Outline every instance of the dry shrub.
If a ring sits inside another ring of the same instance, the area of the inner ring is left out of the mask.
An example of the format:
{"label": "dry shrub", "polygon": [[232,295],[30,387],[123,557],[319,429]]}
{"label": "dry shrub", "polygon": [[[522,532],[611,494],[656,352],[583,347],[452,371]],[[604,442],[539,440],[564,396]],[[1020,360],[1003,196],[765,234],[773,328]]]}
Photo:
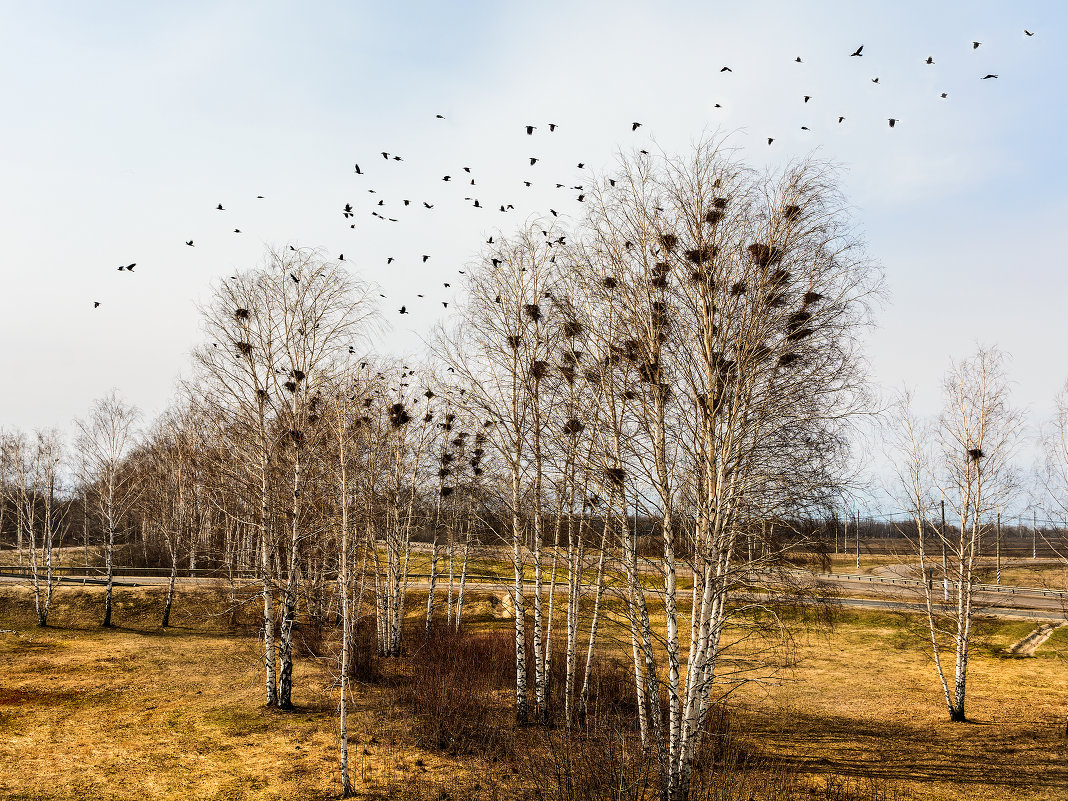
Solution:
{"label": "dry shrub", "polygon": [[417,716],[415,731],[422,745],[453,755],[474,754],[489,758],[499,758],[510,750],[512,730],[502,719],[501,692],[515,686],[515,654],[513,637],[506,632],[468,633],[441,628],[431,632],[409,657],[411,673],[398,678],[397,698]]}

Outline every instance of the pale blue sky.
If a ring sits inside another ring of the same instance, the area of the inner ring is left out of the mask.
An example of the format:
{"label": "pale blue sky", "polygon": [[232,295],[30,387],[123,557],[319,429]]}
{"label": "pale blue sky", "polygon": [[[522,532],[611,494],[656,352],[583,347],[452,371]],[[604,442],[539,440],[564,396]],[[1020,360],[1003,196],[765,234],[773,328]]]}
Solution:
{"label": "pale blue sky", "polygon": [[[555,190],[555,182],[584,183],[577,162],[604,169],[617,149],[656,143],[678,150],[705,132],[721,130],[756,164],[770,167],[810,152],[839,163],[871,255],[885,266],[891,297],[868,344],[875,376],[886,386],[915,385],[922,406],[932,408],[949,358],[969,355],[978,340],[1009,351],[1018,400],[1041,419],[1068,375],[1068,280],[1064,252],[1068,7],[1059,2],[758,2],[744,3],[308,3],[274,2],[96,3],[0,2],[0,214],[4,220],[0,336],[6,344],[0,426],[65,426],[112,386],[151,415],[163,409],[199,335],[195,305],[217,277],[259,262],[265,242],[321,246],[382,286],[385,316],[395,327],[382,347],[412,354],[450,296],[444,287],[496,226],[507,229],[538,210],[580,214],[573,192]],[[468,165],[479,183],[471,189],[439,179]],[[339,213],[347,201],[357,206],[355,231]],[[394,224],[370,217],[375,209],[402,221]],[[404,162],[384,162],[381,150],[402,155]],[[464,196],[479,197],[486,209],[473,209]],[[518,206],[514,214],[495,211],[501,202]],[[133,276],[115,269],[137,261]],[[848,57],[862,43],[863,58]]]}

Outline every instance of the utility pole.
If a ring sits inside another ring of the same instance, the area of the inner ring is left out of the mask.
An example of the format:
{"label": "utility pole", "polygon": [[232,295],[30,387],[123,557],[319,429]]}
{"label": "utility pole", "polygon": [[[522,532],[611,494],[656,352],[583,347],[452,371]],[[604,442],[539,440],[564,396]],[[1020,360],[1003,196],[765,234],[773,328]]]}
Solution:
{"label": "utility pole", "polygon": [[858,510],[856,516],[856,568],[859,574],[860,570],[860,515]]}
{"label": "utility pole", "polygon": [[943,498],[941,502],[941,533],[940,537],[942,546],[943,584],[944,602],[948,602],[949,598],[948,569],[947,561],[946,542],[945,502]]}
{"label": "utility pole", "polygon": [[1032,558],[1033,560],[1037,559],[1037,512],[1033,510],[1032,541]]}

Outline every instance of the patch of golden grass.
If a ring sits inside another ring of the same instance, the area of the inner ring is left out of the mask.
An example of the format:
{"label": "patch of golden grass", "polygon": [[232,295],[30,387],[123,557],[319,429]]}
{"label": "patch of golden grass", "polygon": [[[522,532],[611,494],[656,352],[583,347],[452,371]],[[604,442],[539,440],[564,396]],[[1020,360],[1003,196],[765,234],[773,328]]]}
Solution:
{"label": "patch of golden grass", "polygon": [[[32,597],[25,587],[0,587],[0,627],[17,633],[0,635],[0,797],[18,799],[316,799],[338,797],[334,681],[329,660],[299,659],[294,684],[296,713],[265,710],[254,603],[231,618],[225,611],[228,589],[182,589],[175,605],[173,629],[158,629],[165,587],[121,588],[116,591],[116,630],[99,630],[100,588],[58,588],[52,629],[33,627]],[[969,677],[968,724],[950,724],[917,620],[892,613],[845,610],[831,629],[812,630],[792,640],[791,667],[773,681],[745,686],[733,700],[747,747],[774,756],[806,775],[813,787],[868,785],[924,799],[1060,800],[1068,783],[1068,749],[1064,735],[1068,628],[1058,629],[1032,659],[1005,658],[1001,652],[1037,625],[1027,621],[978,620]],[[359,685],[353,693],[351,723],[353,780],[362,798],[437,798],[443,789],[453,798],[516,797],[521,787],[520,765],[491,764],[473,757],[453,758],[415,746],[414,717],[397,703],[388,680],[376,686]],[[488,595],[469,591],[464,619],[469,630],[512,627]],[[409,594],[408,634],[417,637],[425,608],[425,592]],[[629,639],[620,631],[605,630],[607,654],[629,658]],[[756,636],[733,657],[739,661],[770,644]],[[404,671],[405,659],[388,669]]]}

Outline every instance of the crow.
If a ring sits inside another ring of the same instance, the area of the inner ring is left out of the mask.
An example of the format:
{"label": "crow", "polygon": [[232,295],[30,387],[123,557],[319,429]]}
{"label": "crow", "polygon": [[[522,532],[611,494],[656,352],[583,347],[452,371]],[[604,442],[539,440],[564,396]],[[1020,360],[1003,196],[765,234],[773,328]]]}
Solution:
{"label": "crow", "polygon": [[632,122],[632,132],[637,130],[638,128],[642,126],[642,123],[638,122]]}
{"label": "crow", "polygon": [[850,54],[852,58],[853,57],[862,57],[862,51],[865,45],[860,45],[854,52]]}

